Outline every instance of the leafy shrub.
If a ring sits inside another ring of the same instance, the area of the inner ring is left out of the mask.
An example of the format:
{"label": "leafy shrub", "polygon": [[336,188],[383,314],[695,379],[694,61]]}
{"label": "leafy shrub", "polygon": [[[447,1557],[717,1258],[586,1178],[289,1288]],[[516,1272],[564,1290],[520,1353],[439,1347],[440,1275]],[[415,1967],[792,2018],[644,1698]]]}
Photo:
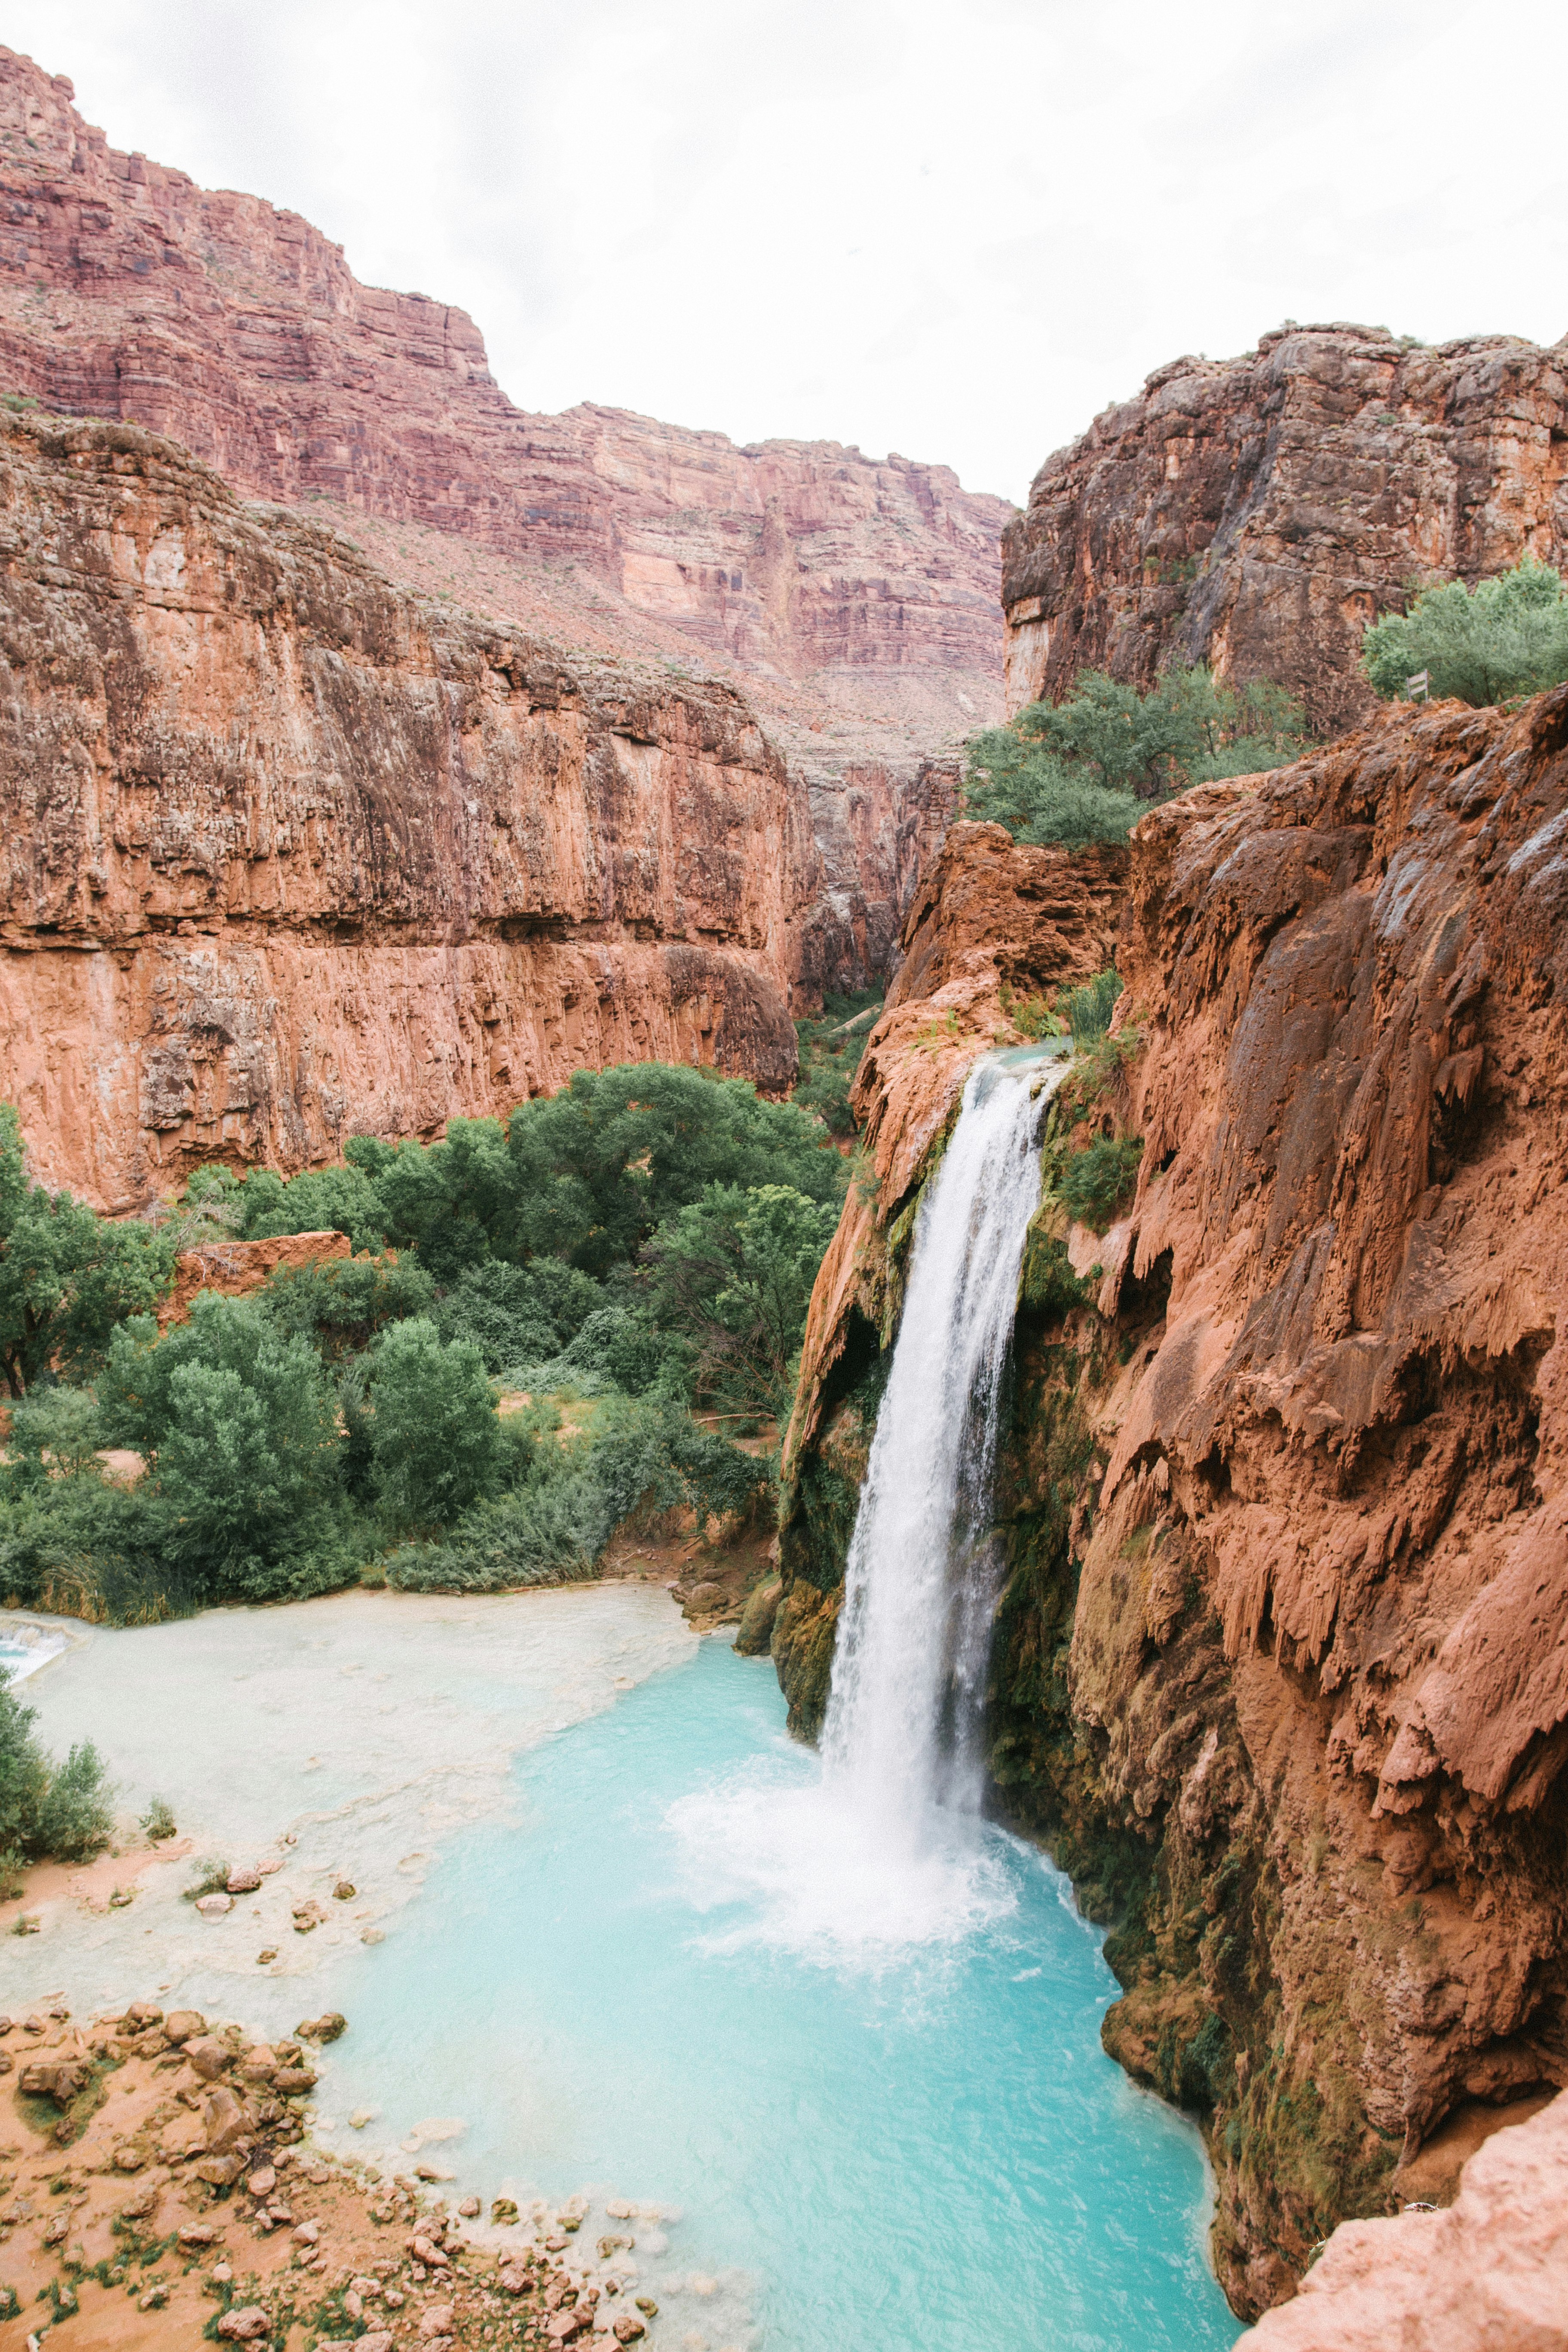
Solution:
{"label": "leafy shrub", "polygon": [[1075,1048],[1080,1048],[1105,1034],[1108,1030],[1115,1003],[1122,992],[1122,982],[1114,969],[1109,969],[1080,986],[1066,992],[1058,1008],[1068,1024]]}
{"label": "leafy shrub", "polygon": [[363,1255],[279,1270],[258,1295],[258,1302],[281,1333],[306,1337],[332,1360],[366,1348],[379,1330],[391,1322],[430,1313],[437,1292],[430,1274],[416,1261]]}
{"label": "leafy shrub", "polygon": [[0,1103],[0,1377],[13,1397],[19,1397],[51,1369],[78,1379],[96,1369],[119,1318],[152,1307],[169,1284],[174,1253],[170,1244],[147,1225],[105,1220],[65,1192],[52,1193],[28,1179],[19,1120],[13,1106]]}
{"label": "leafy shrub", "polygon": [[1362,664],[1375,691],[1385,699],[1405,696],[1410,677],[1426,671],[1433,697],[1454,697],[1479,708],[1543,690],[1568,678],[1568,598],[1557,571],[1529,557],[1512,570],[1468,590],[1458,580],[1418,593],[1405,614],[1384,614],[1363,633]]}
{"label": "leafy shrub", "polygon": [[855,1133],[848,1096],[882,1003],[881,991],[869,991],[855,995],[826,993],[819,1015],[795,1022],[800,1073],[790,1100],[817,1116],[832,1137],[847,1141]]}
{"label": "leafy shrub", "polygon": [[786,1411],[815,1277],[837,1222],[837,1204],[815,1202],[786,1185],[738,1186],[715,1184],[662,1224],[646,1253],[652,1269],[650,1309],[660,1325],[685,1334],[697,1352],[695,1378],[698,1394],[730,1412],[775,1417]]}
{"label": "leafy shrub", "polygon": [[1005,728],[982,731],[969,744],[963,812],[972,818],[1002,823],[1020,841],[1081,848],[1093,843],[1121,841],[1151,803],[1192,783],[1272,768],[1297,755],[1306,737],[1302,713],[1281,688],[1259,680],[1237,688],[1215,680],[1206,667],[1170,667],[1144,693],[1102,672],[1082,671],[1060,705],[1032,704]]}
{"label": "leafy shrub", "polygon": [[1056,1183],[1057,1192],[1076,1220],[1100,1233],[1111,1223],[1136,1184],[1139,1160],[1143,1148],[1142,1139],[1112,1139],[1102,1136],[1079,1151],[1069,1153],[1060,1166]]}
{"label": "leafy shrub", "polygon": [[109,1844],[112,1828],[105,1769],[90,1743],[73,1746],[64,1765],[52,1763],[32,1732],[37,1711],[22,1704],[8,1685],[0,1682],[0,1846],[31,1859],[86,1860]]}
{"label": "leafy shrub", "polygon": [[334,1395],[316,1350],[300,1335],[285,1338],[257,1303],[203,1292],[194,1300],[190,1320],[160,1338],[152,1318],[133,1318],[115,1330],[98,1391],[107,1442],[136,1448],[148,1458],[151,1475],[135,1498],[157,1549],[185,1573],[187,1592],[194,1601],[294,1598],[343,1580],[349,1570],[341,1549],[339,1453]]}
{"label": "leafy shrub", "polygon": [[177,1824],[172,1810],[165,1800],[154,1795],[144,1812],[140,1816],[138,1824],[150,1843],[157,1844],[177,1835]]}
{"label": "leafy shrub", "polygon": [[492,1258],[467,1270],[441,1299],[433,1315],[444,1339],[468,1340],[478,1348],[490,1373],[552,1360],[603,1303],[604,1292],[590,1277],[555,1259],[544,1257],[524,1266]]}
{"label": "leafy shrub", "polygon": [[415,1318],[389,1326],[376,1346],[370,1368],[372,1479],[379,1502],[400,1527],[428,1529],[444,1528],[494,1486],[500,1464],[500,1435],[483,1359],[468,1341],[443,1342],[433,1321]]}

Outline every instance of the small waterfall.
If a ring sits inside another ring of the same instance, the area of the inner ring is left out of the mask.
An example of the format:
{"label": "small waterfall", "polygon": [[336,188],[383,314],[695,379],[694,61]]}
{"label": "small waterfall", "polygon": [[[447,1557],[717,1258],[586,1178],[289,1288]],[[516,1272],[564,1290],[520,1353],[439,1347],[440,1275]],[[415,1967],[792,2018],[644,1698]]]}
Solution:
{"label": "small waterfall", "polygon": [[915,1835],[934,1805],[973,1813],[983,1790],[982,1717],[991,1630],[1003,1562],[989,1528],[1000,1395],[1027,1227],[1040,1197],[1037,1140],[1043,1105],[1068,1068],[1030,1056],[1021,1066],[1005,1057],[985,1060],[970,1074],[955,1132],[917,1220],[903,1314],[854,1530],[823,1746],[826,1778],[891,1831]]}

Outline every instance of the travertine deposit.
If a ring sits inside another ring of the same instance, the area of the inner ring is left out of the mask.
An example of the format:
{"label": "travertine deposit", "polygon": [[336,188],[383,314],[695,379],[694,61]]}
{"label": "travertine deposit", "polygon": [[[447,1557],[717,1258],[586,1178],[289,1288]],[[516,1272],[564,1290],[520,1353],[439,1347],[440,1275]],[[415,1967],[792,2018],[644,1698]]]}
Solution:
{"label": "travertine deposit", "polygon": [[[1457,2158],[1568,2080],[1568,1937],[1560,1771],[1568,1751],[1568,688],[1513,712],[1396,709],[1342,744],[1271,776],[1201,788],[1150,814],[1132,835],[1116,1051],[1097,1057],[1057,1151],[1107,1135],[1142,1139],[1136,1197],[1103,1235],[1073,1224],[1048,1191],[1026,1266],[1013,1426],[999,1501],[1012,1563],[994,1652],[992,1769],[1015,1817],[1050,1841],[1094,1915],[1118,1922],[1107,1949],[1126,1990],[1106,2019],[1107,2047],[1144,2081],[1205,2115],[1218,2180],[1215,2257],[1237,2309],[1250,2315],[1286,2295],[1337,2221],[1452,2193]],[[996,944],[1015,936],[1021,876],[1062,889],[1046,852],[1000,849],[992,931],[959,827],[925,898],[927,998],[917,938],[865,1071],[858,1108],[879,1189],[852,1197],[818,1284],[794,1426],[775,1655],[804,1724],[821,1703],[847,1523],[898,1304],[900,1245],[964,1066],[1004,1024]]]}
{"label": "travertine deposit", "polygon": [[1373,698],[1357,667],[1361,632],[1381,609],[1404,609],[1410,583],[1461,577],[1468,583],[1510,567],[1527,553],[1558,563],[1568,551],[1568,340],[1546,349],[1508,335],[1471,337],[1433,349],[1374,328],[1286,326],[1237,361],[1176,360],[1156,371],[1138,396],[1106,409],[1080,438],[1047,460],[1033,484],[1027,510],[1005,533],[1003,595],[1008,620],[1008,709],[1062,693],[1079,667],[1100,666],[1145,685],[1163,656],[1208,661],[1233,679],[1274,678],[1302,697],[1317,731],[1330,734],[1367,716]]}
{"label": "travertine deposit", "polygon": [[[0,385],[70,415],[129,420],[183,443],[245,494],[293,504],[320,499],[387,526],[375,552],[393,574],[440,584],[468,604],[574,644],[696,659],[739,682],[811,780],[825,854],[853,863],[858,834],[836,807],[856,768],[880,762],[895,801],[921,810],[922,763],[1000,714],[1003,630],[996,604],[999,531],[1014,509],[1005,499],[965,492],[950,468],[831,444],[773,440],[752,446],[591,404],[553,417],[517,410],[490,377],[482,335],[468,315],[436,299],[362,287],[336,247],[302,219],[248,194],[201,190],[183,173],[114,149],[74,110],[71,83],[0,48]],[[826,942],[828,979],[859,979],[851,922]],[[879,908],[882,877],[869,867],[847,887]],[[871,916],[890,935],[904,909]]]}
{"label": "travertine deposit", "polygon": [[294,1168],[332,1157],[348,1133],[430,1134],[450,1115],[497,1112],[584,1067],[649,1057],[710,1063],[778,1089],[795,1067],[787,995],[817,871],[805,794],[732,688],[584,659],[395,589],[345,539],[283,509],[247,508],[176,446],[128,425],[60,425],[26,418],[0,432],[0,1096],[18,1104],[37,1173],[118,1211],[140,1206],[208,1157]]}

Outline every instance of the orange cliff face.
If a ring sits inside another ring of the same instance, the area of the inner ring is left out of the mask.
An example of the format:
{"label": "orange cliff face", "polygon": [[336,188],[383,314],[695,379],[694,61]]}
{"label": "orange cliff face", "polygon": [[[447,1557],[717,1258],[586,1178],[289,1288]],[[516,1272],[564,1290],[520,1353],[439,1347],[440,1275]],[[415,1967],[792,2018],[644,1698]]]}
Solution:
{"label": "orange cliff face", "polygon": [[1510,568],[1527,554],[1559,564],[1568,556],[1568,340],[1548,348],[1504,335],[1470,337],[1432,349],[1374,329],[1335,325],[1276,330],[1238,360],[1178,359],[1155,372],[1138,396],[1108,408],[1081,436],[1047,460],[1005,539],[1003,597],[1008,617],[1008,708],[1060,696],[1080,667],[1102,667],[1142,687],[1167,658],[1208,662],[1232,680],[1273,679],[1301,698],[1316,731],[1329,735],[1370,716],[1374,698],[1358,667],[1361,633],[1382,609],[1404,610],[1411,582],[1480,578]]}
{"label": "orange cliff face", "polygon": [[[1564,688],[1511,711],[1395,708],[1346,740],[1273,774],[1201,787],[1150,814],[1131,837],[1116,929],[1121,1055],[1101,1056],[1089,1097],[1058,1097],[1047,1160],[1108,1133],[1142,1140],[1135,1192],[1106,1232],[1077,1226],[1049,1183],[1026,1259],[997,1509],[1009,1564],[991,1665],[991,1764],[1003,1804],[1069,1869],[1125,1990],[1105,2019],[1106,2047],[1141,2080],[1203,2116],[1216,2175],[1215,2265],[1239,2313],[1286,2298],[1338,2220],[1453,2199],[1462,2158],[1568,2084],[1568,1937],[1563,1884],[1568,1670],[1568,694]],[[990,827],[956,827],[915,908],[903,972],[867,1054],[856,1105],[869,1164],[818,1278],[790,1443],[775,1659],[804,1724],[826,1685],[842,1555],[900,1293],[900,1237],[966,1069],[1005,1030],[999,983],[1011,969],[1071,973],[1095,936],[1044,919],[1068,877]],[[1329,2289],[1362,2276],[1355,2241],[1292,2329],[1263,2330],[1258,2344],[1339,2341]]]}
{"label": "orange cliff face", "polygon": [[[910,879],[900,840],[952,813],[961,740],[1002,714],[1003,625],[997,602],[1000,532],[1014,510],[1005,499],[966,492],[950,468],[830,444],[774,440],[752,446],[595,404],[549,416],[517,410],[491,379],[481,333],[466,314],[437,300],[361,286],[338,248],[301,218],[250,195],[199,189],[184,173],[115,150],[75,111],[70,83],[0,47],[0,383],[65,414],[131,421],[183,443],[247,497],[325,503],[393,576],[551,637],[601,652],[700,662],[739,685],[805,780],[829,883],[810,933],[806,976],[815,983],[858,984],[896,936]],[[867,837],[866,793],[888,809]]]}
{"label": "orange cliff face", "polygon": [[792,1081],[796,1050],[787,1000],[818,872],[805,796],[733,688],[584,658],[397,591],[342,537],[284,510],[247,508],[182,451],[134,428],[18,420],[0,430],[0,808],[4,809],[0,1096],[17,1102],[37,1174],[118,1212],[138,1207],[210,1157],[295,1169],[335,1156],[348,1133],[431,1134],[450,1116],[496,1113],[585,1067],[650,1057],[705,1063],[777,1090]]}

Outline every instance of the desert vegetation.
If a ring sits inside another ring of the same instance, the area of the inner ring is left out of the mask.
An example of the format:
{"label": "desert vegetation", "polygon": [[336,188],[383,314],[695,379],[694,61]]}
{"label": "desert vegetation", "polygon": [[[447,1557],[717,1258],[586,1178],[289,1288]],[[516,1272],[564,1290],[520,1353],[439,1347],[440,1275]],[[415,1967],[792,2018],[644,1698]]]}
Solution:
{"label": "desert vegetation", "polygon": [[[814,1109],[763,1100],[749,1085],[673,1066],[642,1065],[578,1076],[560,1096],[521,1105],[508,1121],[452,1122],[442,1143],[350,1140],[342,1165],[286,1181],[267,1171],[200,1170],[159,1223],[116,1224],[29,1181],[15,1114],[0,1127],[0,1339],[11,1341],[12,1431],[0,1483],[0,1597],[133,1622],[220,1601],[268,1601],[327,1590],[363,1575],[420,1589],[489,1589],[591,1572],[613,1530],[637,1508],[743,1519],[769,1487],[769,1462],[731,1441],[768,1426],[786,1402],[815,1273],[836,1223],[847,1166]],[[264,1238],[326,1227],[347,1232],[356,1255],[285,1270],[247,1298],[198,1293],[188,1319],[161,1332],[153,1312],[179,1248],[210,1237]],[[143,1465],[128,1481],[114,1454]]]}
{"label": "desert vegetation", "polygon": [[1145,692],[1100,671],[1081,670],[1060,704],[1031,703],[1006,726],[979,733],[969,743],[963,806],[968,818],[1002,823],[1019,842],[1079,848],[1121,840],[1151,804],[1197,782],[1271,769],[1296,757],[1306,740],[1306,723],[1299,706],[1278,686],[1258,680],[1237,688],[1215,678],[1206,666],[1171,665]]}
{"label": "desert vegetation", "polygon": [[1385,613],[1364,633],[1362,663],[1373,689],[1384,698],[1408,698],[1417,692],[1485,707],[1547,689],[1568,679],[1568,596],[1556,569],[1528,558],[1510,571],[1469,588],[1457,580],[1418,591],[1404,614]]}

